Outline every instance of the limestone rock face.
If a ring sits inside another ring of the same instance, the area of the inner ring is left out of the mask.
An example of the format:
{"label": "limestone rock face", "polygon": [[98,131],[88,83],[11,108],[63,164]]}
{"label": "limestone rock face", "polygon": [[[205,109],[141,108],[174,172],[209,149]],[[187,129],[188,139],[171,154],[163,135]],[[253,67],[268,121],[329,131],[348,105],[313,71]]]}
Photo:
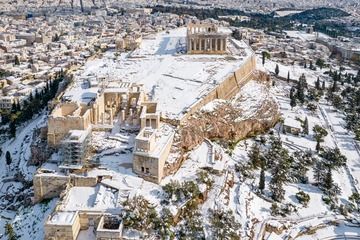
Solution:
{"label": "limestone rock face", "polygon": [[202,108],[189,117],[184,125],[179,126],[174,142],[172,150],[179,153],[175,161],[167,162],[164,171],[164,175],[168,175],[176,172],[187,158],[190,151],[198,146],[203,142],[205,138],[212,140],[220,140],[226,142],[233,142],[261,133],[265,132],[275,125],[278,121],[280,117],[279,108],[275,99],[269,91],[270,83],[268,80],[268,75],[259,72],[256,76],[259,81],[251,81],[245,85],[235,97],[229,100],[215,100]]}
{"label": "limestone rock face", "polygon": [[[212,111],[200,111],[195,114],[189,119],[184,127],[180,131],[180,145],[183,150],[187,151],[192,149],[201,143],[205,138],[212,139],[220,139],[228,141],[235,141],[266,131],[275,125],[279,118],[278,106],[274,98],[266,95],[252,100],[251,104],[254,106],[249,106],[249,98],[244,98],[240,91],[240,94],[230,101],[218,102]],[[250,111],[245,108],[251,108]]]}

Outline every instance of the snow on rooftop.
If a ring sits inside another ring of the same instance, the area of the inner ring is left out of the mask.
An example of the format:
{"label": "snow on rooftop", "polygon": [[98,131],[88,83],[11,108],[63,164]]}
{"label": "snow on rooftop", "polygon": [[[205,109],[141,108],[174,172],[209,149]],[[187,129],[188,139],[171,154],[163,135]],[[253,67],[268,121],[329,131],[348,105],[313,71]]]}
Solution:
{"label": "snow on rooftop", "polygon": [[301,129],[302,127],[301,128],[301,123],[299,121],[292,118],[287,117],[286,119],[285,117],[284,124],[284,125],[292,128]]}
{"label": "snow on rooftop", "polygon": [[[146,92],[151,92],[152,96],[152,100],[157,101],[159,110],[169,118],[180,119],[185,110],[231,74],[243,64],[244,60],[252,54],[252,51],[245,43],[237,41],[228,41],[229,48],[232,53],[225,55],[190,55],[177,53],[185,51],[186,28],[179,28],[172,30],[168,33],[163,32],[144,39],[139,49],[136,50],[131,53],[124,53],[120,57],[116,57],[113,52],[107,52],[102,59],[98,59],[87,62],[81,77],[90,76],[105,77],[106,79],[133,82],[144,85]],[[83,90],[78,83],[67,95],[71,95],[79,100],[79,96],[83,95],[84,89]]]}
{"label": "snow on rooftop", "polygon": [[55,212],[55,213],[50,219],[48,222],[48,224],[65,225],[72,225],[75,219],[75,216],[76,212]]}
{"label": "snow on rooftop", "polygon": [[72,187],[69,191],[67,197],[63,203],[63,207],[65,211],[76,211],[80,210],[101,211],[109,211],[118,209],[117,203],[118,195],[117,191],[111,188],[106,187],[100,184],[94,187]]}

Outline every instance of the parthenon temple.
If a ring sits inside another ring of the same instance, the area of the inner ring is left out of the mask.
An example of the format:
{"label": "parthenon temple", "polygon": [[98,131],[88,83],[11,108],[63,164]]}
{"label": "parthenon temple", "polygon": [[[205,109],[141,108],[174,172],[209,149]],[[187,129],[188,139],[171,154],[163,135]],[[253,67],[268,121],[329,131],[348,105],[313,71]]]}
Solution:
{"label": "parthenon temple", "polygon": [[214,24],[189,24],[187,30],[187,54],[222,54],[226,53],[227,45],[227,34],[219,31],[218,27]]}

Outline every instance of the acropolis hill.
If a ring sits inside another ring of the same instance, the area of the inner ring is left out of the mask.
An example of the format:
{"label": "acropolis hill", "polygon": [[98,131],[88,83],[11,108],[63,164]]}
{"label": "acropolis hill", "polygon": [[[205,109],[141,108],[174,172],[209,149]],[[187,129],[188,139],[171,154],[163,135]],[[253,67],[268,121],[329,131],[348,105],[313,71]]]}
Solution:
{"label": "acropolis hill", "polygon": [[[194,42],[199,47],[198,54],[187,54],[187,28],[183,27],[154,35],[145,36],[139,48],[129,53],[125,53],[116,57],[113,52],[106,54],[103,58],[90,61],[85,65],[84,70],[79,78],[84,79],[93,77],[107,81],[116,81],[131,82],[143,85],[151,100],[158,102],[158,109],[162,114],[162,119],[181,121],[185,120],[189,114],[193,113],[205,104],[216,98],[226,99],[234,95],[249,78],[255,67],[255,56],[251,48],[241,41],[235,40],[227,36],[231,33],[226,28],[219,28],[217,33],[219,37],[214,39],[225,39],[227,48],[217,53],[214,46],[209,44],[207,48],[194,38]],[[82,96],[97,90],[95,88],[83,89],[80,81],[64,96],[75,101],[83,101]],[[209,39],[213,39],[211,33],[207,34]]]}
{"label": "acropolis hill", "polygon": [[[37,172],[34,179],[35,202],[60,196],[60,200],[54,212],[48,219],[45,225],[45,239],[75,239],[81,230],[85,230],[92,226],[99,226],[96,231],[97,239],[122,239],[122,222],[116,232],[100,228],[103,221],[120,217],[122,202],[140,190],[145,192],[160,186],[145,187],[149,184],[160,184],[163,179],[180,167],[185,157],[184,153],[178,150],[177,142],[182,128],[188,131],[186,124],[197,124],[190,118],[207,104],[217,99],[227,100],[235,96],[243,86],[255,77],[256,62],[254,53],[250,47],[243,42],[232,39],[229,30],[212,24],[190,24],[187,28],[183,27],[142,37],[142,41],[135,50],[124,53],[113,51],[105,52],[101,58],[88,61],[82,69],[75,73],[75,80],[62,96],[62,101],[54,109],[48,119],[47,138],[48,147],[55,153]],[[237,132],[228,134],[238,137],[243,137],[262,128],[261,117],[247,121],[227,123],[233,125],[228,129],[238,128]],[[217,172],[223,172],[224,164],[204,132],[197,134],[199,138],[190,145],[194,146],[205,140],[209,142],[211,148],[210,165]],[[100,160],[118,150],[122,156],[109,165]],[[264,109],[259,108],[263,117],[268,118],[270,108],[265,105]],[[265,128],[270,127],[277,118],[269,116],[273,120],[265,120]],[[108,142],[120,147],[104,149]],[[224,129],[222,133],[227,134],[228,130]],[[199,126],[205,123],[198,121]],[[238,110],[231,110],[237,114]],[[78,196],[82,192],[81,200]],[[169,165],[170,154],[172,159]]]}

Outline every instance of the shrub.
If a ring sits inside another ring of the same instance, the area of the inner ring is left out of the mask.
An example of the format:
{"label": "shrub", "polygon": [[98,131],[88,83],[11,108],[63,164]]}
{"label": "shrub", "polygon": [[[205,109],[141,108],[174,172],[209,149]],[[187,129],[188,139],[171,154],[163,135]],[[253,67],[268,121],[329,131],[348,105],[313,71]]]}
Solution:
{"label": "shrub", "polygon": [[304,193],[306,192],[300,191],[297,194],[296,192],[296,197],[299,202],[300,203],[305,207],[307,207],[310,200],[310,198],[309,194]]}

